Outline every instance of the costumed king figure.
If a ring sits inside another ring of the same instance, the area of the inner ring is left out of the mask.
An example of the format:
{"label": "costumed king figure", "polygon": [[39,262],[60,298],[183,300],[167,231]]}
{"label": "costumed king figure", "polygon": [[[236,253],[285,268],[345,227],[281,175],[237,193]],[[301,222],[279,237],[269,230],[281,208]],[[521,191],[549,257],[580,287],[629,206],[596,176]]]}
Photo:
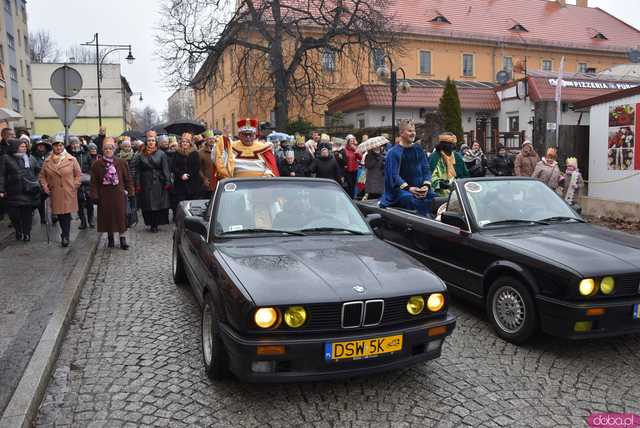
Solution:
{"label": "costumed king figure", "polygon": [[384,193],[380,200],[379,204],[381,208],[398,207],[411,210],[416,210],[420,215],[427,216],[434,194],[431,188],[431,173],[426,156],[422,148],[414,142],[416,136],[415,125],[412,121],[403,120],[400,124],[400,141],[389,150],[385,159]]}
{"label": "costumed king figure", "polygon": [[449,195],[453,182],[457,178],[465,178],[470,176],[467,168],[461,155],[455,151],[455,147],[457,139],[454,133],[446,132],[439,135],[439,142],[434,153],[430,157],[430,168],[432,172],[432,177],[433,189],[439,196],[446,197]]}
{"label": "costumed king figure", "polygon": [[234,164],[233,171],[230,171],[230,177],[270,177],[279,176],[276,158],[273,152],[271,144],[256,139],[258,123],[258,119],[242,119],[237,122],[238,131],[240,140],[233,142],[231,147],[234,155]]}

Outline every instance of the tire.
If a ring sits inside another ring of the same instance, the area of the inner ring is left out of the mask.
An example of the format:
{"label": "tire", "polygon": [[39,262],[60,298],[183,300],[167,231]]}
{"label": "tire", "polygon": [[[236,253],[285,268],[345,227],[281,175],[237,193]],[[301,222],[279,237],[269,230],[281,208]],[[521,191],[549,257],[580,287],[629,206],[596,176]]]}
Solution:
{"label": "tire", "polygon": [[222,380],[229,376],[230,372],[229,367],[229,360],[219,333],[219,324],[213,300],[210,294],[206,294],[204,300],[202,307],[201,328],[201,349],[205,371],[207,375],[211,380],[216,381]]}
{"label": "tire", "polygon": [[486,310],[492,324],[498,336],[507,341],[516,344],[521,344],[525,342],[536,332],[538,325],[538,318],[535,305],[529,289],[519,280],[509,276],[504,276],[499,278],[490,286],[486,301]]}
{"label": "tire", "polygon": [[188,281],[185,270],[183,261],[179,251],[177,239],[174,234],[173,240],[172,259],[172,274],[174,283],[178,286],[184,286]]}

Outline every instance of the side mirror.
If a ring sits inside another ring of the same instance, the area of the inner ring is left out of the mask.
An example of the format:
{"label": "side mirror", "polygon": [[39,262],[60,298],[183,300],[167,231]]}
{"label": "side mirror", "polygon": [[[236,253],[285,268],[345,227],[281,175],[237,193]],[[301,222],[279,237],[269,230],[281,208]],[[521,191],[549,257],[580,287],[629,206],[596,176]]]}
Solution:
{"label": "side mirror", "polygon": [[468,227],[467,223],[465,219],[464,214],[450,211],[445,211],[441,216],[442,223],[459,228],[465,231]]}
{"label": "side mirror", "polygon": [[184,220],[184,225],[186,229],[201,236],[206,237],[207,235],[207,228],[201,217],[191,216],[187,216]]}
{"label": "side mirror", "polygon": [[365,218],[365,219],[370,226],[375,227],[375,226],[380,224],[382,220],[382,216],[381,215],[377,213],[372,213],[374,214],[368,214]]}

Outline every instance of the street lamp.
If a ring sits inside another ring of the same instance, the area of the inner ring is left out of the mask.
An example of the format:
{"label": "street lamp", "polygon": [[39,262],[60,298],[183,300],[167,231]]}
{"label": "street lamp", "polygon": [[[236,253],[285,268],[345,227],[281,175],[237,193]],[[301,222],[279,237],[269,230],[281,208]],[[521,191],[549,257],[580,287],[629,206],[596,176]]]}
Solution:
{"label": "street lamp", "polygon": [[137,95],[139,95],[139,102],[143,102],[143,97],[142,92],[134,92],[130,95],[132,96]]}
{"label": "street lamp", "polygon": [[[98,105],[98,112],[99,126],[102,126],[101,97],[101,83],[103,75],[102,72],[102,66],[105,59],[111,52],[128,50],[128,56],[125,58],[130,65],[135,59],[132,54],[131,45],[99,44],[99,34],[95,33],[92,41],[81,44],[83,46],[96,46],[97,91]],[[100,47],[107,48],[111,48],[100,57]]]}
{"label": "street lamp", "polygon": [[[410,85],[406,78],[405,70],[401,67],[394,69],[392,60],[389,55],[384,55],[383,62],[386,58],[389,62],[391,68],[387,68],[384,62],[375,72],[382,81],[390,77],[390,87],[392,99],[392,137],[391,142],[395,145],[396,135],[397,134],[395,117],[396,115],[396,105],[398,90],[399,89],[401,93],[408,93],[410,90]],[[402,80],[398,83],[397,72],[402,71]]]}

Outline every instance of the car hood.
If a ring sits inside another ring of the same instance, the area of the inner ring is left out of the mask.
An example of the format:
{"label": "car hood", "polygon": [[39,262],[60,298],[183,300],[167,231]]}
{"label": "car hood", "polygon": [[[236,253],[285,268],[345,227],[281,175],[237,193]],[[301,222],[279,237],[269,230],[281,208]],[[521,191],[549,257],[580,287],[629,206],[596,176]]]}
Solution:
{"label": "car hood", "polygon": [[635,272],[640,271],[640,237],[607,229],[589,224],[575,223],[564,223],[547,226],[511,229],[507,232],[493,233],[493,238],[503,242],[507,246],[518,248],[527,252],[532,252],[539,256],[559,263],[576,271],[580,274],[586,276]]}
{"label": "car hood", "polygon": [[[216,246],[220,255],[257,305],[336,302],[407,295],[445,290],[445,286],[441,280],[422,265],[399,250],[373,236],[350,237],[336,236],[315,236],[309,237],[236,239]],[[364,287],[364,292],[355,291],[354,286]]]}

